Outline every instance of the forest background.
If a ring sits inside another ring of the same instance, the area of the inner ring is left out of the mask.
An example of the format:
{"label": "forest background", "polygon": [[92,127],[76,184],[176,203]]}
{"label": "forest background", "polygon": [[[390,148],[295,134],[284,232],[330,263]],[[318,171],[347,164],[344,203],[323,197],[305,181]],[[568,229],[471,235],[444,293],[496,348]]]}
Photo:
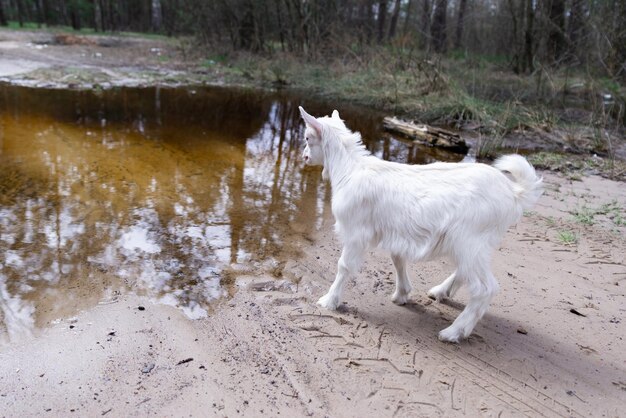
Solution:
{"label": "forest background", "polygon": [[568,145],[568,150],[590,151],[613,158],[622,139],[626,115],[626,2],[619,0],[320,0],[0,0],[0,25],[15,28],[65,30],[83,34],[136,32],[171,38],[185,57],[200,59],[207,69],[220,68],[232,81],[303,89],[325,96],[364,104],[421,120],[485,133],[481,154],[489,155],[508,134],[523,131],[550,135]]}

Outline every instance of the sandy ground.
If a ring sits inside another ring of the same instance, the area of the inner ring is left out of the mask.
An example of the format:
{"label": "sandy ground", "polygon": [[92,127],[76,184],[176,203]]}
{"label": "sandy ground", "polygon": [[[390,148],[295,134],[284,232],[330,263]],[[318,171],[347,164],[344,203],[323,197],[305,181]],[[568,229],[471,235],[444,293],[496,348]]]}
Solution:
{"label": "sandy ground", "polygon": [[66,88],[82,88],[122,86],[173,85],[193,83],[203,83],[209,80],[211,84],[220,84],[220,75],[203,64],[203,60],[193,55],[193,49],[182,41],[163,38],[154,39],[123,36],[66,36],[62,33],[19,31],[0,29],[0,82],[37,87]]}
{"label": "sandy ground", "polygon": [[[458,345],[439,342],[436,333],[454,319],[466,300],[462,291],[456,301],[438,305],[424,296],[428,288],[447,276],[452,267],[444,261],[416,264],[411,269],[414,290],[409,305],[399,307],[389,301],[393,290],[392,262],[382,252],[373,252],[358,277],[347,286],[344,304],[337,313],[318,309],[314,303],[331,283],[340,247],[332,231],[332,219],[325,220],[314,243],[303,244],[301,258],[286,263],[283,282],[264,276],[238,278],[235,297],[219,302],[209,318],[190,322],[177,310],[128,295],[116,303],[97,306],[75,317],[54,323],[33,339],[3,347],[0,352],[0,397],[3,416],[67,415],[160,416],[379,416],[623,416],[626,394],[626,326],[624,320],[626,279],[624,226],[618,226],[625,214],[626,187],[596,176],[573,182],[546,172],[547,191],[535,209],[509,231],[494,261],[494,270],[501,283],[501,291],[470,339]],[[586,207],[592,215],[593,225],[583,224],[570,213]],[[558,237],[567,230],[574,234],[577,242],[568,244]],[[604,203],[621,209],[599,210]]]}
{"label": "sandy ground", "polygon": [[[439,342],[436,334],[456,317],[467,299],[462,290],[454,301],[439,305],[425,297],[427,290],[447,277],[453,267],[443,260],[411,266],[413,291],[409,305],[399,307],[389,301],[393,290],[393,264],[383,252],[372,252],[358,277],[347,286],[344,305],[335,313],[316,308],[315,301],[325,293],[333,278],[340,247],[332,231],[333,219],[325,219],[313,242],[302,241],[301,257],[287,261],[281,282],[261,275],[239,277],[233,297],[215,304],[209,318],[190,322],[180,311],[127,294],[114,303],[98,305],[73,318],[58,320],[32,338],[0,347],[0,416],[328,416],[332,417],[471,416],[623,416],[626,403],[626,301],[626,188],[624,184],[593,176],[576,181],[545,172],[546,192],[535,208],[507,233],[501,249],[495,254],[494,271],[502,286],[488,313],[468,340],[458,345]],[[93,46],[82,46],[42,59],[36,44],[27,45],[23,34],[1,31],[0,36],[0,75],[12,81],[44,80],[31,70],[67,65],[56,58],[99,68]],[[135,45],[150,50],[155,45]],[[126,64],[135,65],[130,55]]]}

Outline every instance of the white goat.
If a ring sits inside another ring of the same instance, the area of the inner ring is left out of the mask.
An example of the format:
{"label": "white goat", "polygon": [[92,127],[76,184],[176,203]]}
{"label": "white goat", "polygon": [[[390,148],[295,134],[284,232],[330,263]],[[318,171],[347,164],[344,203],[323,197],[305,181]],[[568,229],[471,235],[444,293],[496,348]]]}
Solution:
{"label": "white goat", "polygon": [[491,271],[491,257],[508,228],[520,218],[524,210],[532,207],[542,193],[542,179],[538,178],[533,167],[520,155],[504,155],[492,166],[476,163],[436,163],[420,166],[383,161],[371,155],[362,144],[360,134],[351,132],[345,125],[335,109],[331,117],[315,118],[299,107],[306,126],[306,145],[303,156],[307,165],[324,165],[323,175],[330,180],[332,189],[332,212],[336,220],[335,228],[343,244],[336,277],[327,294],[319,299],[318,305],[333,310],[338,307],[345,279],[359,272],[365,250],[377,246],[389,251],[396,270],[396,289],[391,301],[401,305],[407,302],[411,287],[407,272],[407,262],[430,259],[439,256],[449,256],[456,265],[456,270],[442,283],[430,289],[427,295],[439,301],[451,296],[465,283],[469,288],[470,298],[466,307],[451,326],[439,332],[439,340],[453,342],[468,337],[488,307],[499,286]]}

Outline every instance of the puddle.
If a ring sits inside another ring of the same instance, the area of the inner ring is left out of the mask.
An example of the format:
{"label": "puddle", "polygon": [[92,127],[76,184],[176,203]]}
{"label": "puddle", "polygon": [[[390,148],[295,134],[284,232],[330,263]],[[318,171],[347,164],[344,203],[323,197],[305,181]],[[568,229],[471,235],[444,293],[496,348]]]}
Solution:
{"label": "puddle", "polygon": [[[320,170],[301,167],[302,128],[297,106],[304,103],[313,114],[328,114],[333,108],[293,96],[215,88],[197,89],[119,89],[97,92],[49,90],[0,86],[0,311],[0,341],[30,334],[54,320],[74,315],[82,309],[115,301],[120,294],[132,292],[179,308],[192,319],[208,315],[211,301],[227,296],[237,275],[267,273],[280,277],[285,261],[298,258],[299,248],[312,238],[329,206],[330,186],[321,180]],[[348,107],[341,114],[351,127],[363,133],[369,149],[379,157],[413,164],[461,157],[428,148],[414,147],[385,135],[378,129],[383,116]]]}

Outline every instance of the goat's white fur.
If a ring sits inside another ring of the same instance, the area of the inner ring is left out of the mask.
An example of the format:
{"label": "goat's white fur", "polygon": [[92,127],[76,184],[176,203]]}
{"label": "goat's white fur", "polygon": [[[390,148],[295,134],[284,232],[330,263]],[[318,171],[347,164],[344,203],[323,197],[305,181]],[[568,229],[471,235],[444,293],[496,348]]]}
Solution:
{"label": "goat's white fur", "polygon": [[456,265],[456,270],[442,283],[430,289],[428,295],[438,301],[453,296],[460,286],[468,285],[470,296],[468,304],[452,325],[438,333],[441,340],[452,342],[468,337],[488,307],[499,286],[491,271],[491,257],[508,228],[520,218],[524,210],[532,207],[542,193],[542,179],[538,178],[533,167],[520,155],[506,155],[497,160],[493,166],[477,163],[436,163],[420,166],[384,161],[372,156],[362,144],[360,134],[349,131],[335,109],[331,117],[315,118],[299,107],[306,126],[305,134],[307,142],[303,155],[307,164],[324,166],[323,175],[330,180],[332,189],[332,211],[336,221],[335,229],[343,244],[336,277],[327,294],[318,300],[320,306],[333,310],[338,307],[345,279],[358,273],[366,249],[380,247],[390,252],[396,271],[396,289],[391,300],[397,304],[406,304],[411,288],[406,262],[448,256]]}

